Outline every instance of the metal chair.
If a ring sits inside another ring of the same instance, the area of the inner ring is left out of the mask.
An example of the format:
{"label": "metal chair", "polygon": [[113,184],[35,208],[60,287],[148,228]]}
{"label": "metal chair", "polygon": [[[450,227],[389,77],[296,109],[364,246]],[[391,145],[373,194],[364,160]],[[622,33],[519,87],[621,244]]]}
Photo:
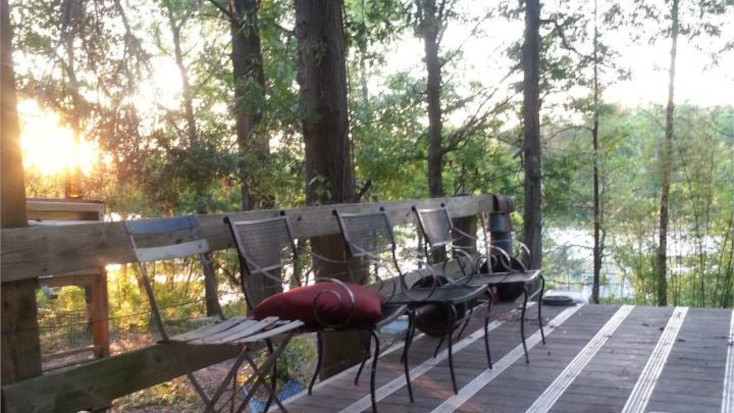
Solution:
{"label": "metal chair", "polygon": [[[458,394],[453,364],[453,336],[456,329],[471,313],[465,313],[463,317],[459,316],[457,307],[469,304],[487,290],[486,286],[473,286],[458,284],[442,276],[429,265],[422,265],[423,261],[418,259],[421,269],[407,273],[403,272],[398,261],[396,244],[388,215],[382,209],[378,212],[360,213],[342,213],[335,211],[350,260],[358,264],[349,267],[352,272],[355,267],[366,272],[377,273],[381,271],[391,276],[391,293],[389,297],[390,302],[408,306],[411,314],[415,318],[415,311],[424,306],[437,306],[448,310],[445,326],[441,341],[436,349],[435,356],[444,339],[448,338],[448,359],[454,392]],[[415,333],[415,322],[411,326],[404,353],[404,362],[407,366],[407,349],[410,345]],[[412,402],[412,390],[409,386],[409,393]],[[489,342],[485,333],[485,344]],[[487,360],[491,369],[491,360]]]}
{"label": "metal chair", "polygon": [[[299,329],[299,333],[317,333],[317,366],[308,388],[308,393],[312,394],[313,387],[322,366],[323,350],[322,333],[328,332],[363,331],[369,335],[369,339],[365,340],[365,354],[354,381],[356,386],[362,370],[370,354],[371,341],[375,343],[375,354],[372,360],[370,387],[373,412],[377,412],[375,394],[375,376],[380,348],[380,343],[377,333],[379,329],[395,320],[406,312],[407,306],[383,302],[381,319],[368,323],[360,322],[350,314],[340,320],[329,320],[318,314],[317,305],[319,299],[326,299],[327,294],[341,301],[338,291],[346,292],[350,302],[350,309],[355,307],[355,284],[313,273],[313,279],[309,280],[308,273],[299,272],[297,266],[286,270],[286,266],[299,262],[299,250],[296,246],[287,215],[282,214],[278,217],[246,221],[237,221],[225,216],[225,221],[229,226],[236,244],[242,271],[242,283],[247,276],[251,279],[269,280],[272,285],[306,286],[329,281],[335,288],[318,294],[313,300],[313,316],[319,323],[305,325]],[[322,260],[322,264],[343,266],[346,263],[312,254],[315,260]],[[252,311],[261,303],[251,301],[246,289],[247,305]],[[342,267],[342,272],[347,275],[346,267]],[[268,284],[260,281],[260,285]],[[408,374],[406,363],[406,379]],[[277,288],[270,292],[276,293]]]}
{"label": "metal chair", "polygon": [[[488,242],[487,231],[484,217],[482,217],[482,227],[485,240],[485,254],[477,254],[473,257],[469,249],[460,245],[455,242],[463,238],[474,242],[478,241],[477,237],[460,230],[454,226],[449,213],[442,204],[440,208],[426,209],[413,208],[416,215],[425,240],[425,247],[427,252],[442,249],[446,250],[459,264],[461,271],[458,282],[471,286],[481,286],[493,287],[503,284],[522,284],[523,300],[521,318],[521,337],[527,364],[529,360],[526,344],[524,323],[528,300],[539,294],[538,307],[538,319],[543,345],[545,340],[542,319],[542,295],[544,290],[545,282],[540,270],[528,270],[524,264],[510,255],[507,251]],[[538,279],[541,287],[530,295],[528,286]],[[488,316],[492,300],[488,300],[486,316]],[[498,267],[504,270],[500,272],[492,272],[492,267]],[[450,259],[448,254],[443,262],[444,268]],[[525,246],[524,251],[529,252]]]}
{"label": "metal chair", "polygon": [[[203,267],[205,277],[214,277],[207,255],[210,250],[207,240],[197,238],[195,228],[200,225],[196,216],[186,216],[169,219],[142,220],[124,222],[123,226],[128,236],[141,272],[141,281],[148,297],[154,322],[160,334],[162,343],[173,342],[184,343],[192,346],[203,345],[237,345],[240,351],[233,365],[217,388],[213,396],[209,397],[191,372],[186,373],[194,388],[206,404],[205,412],[215,411],[218,402],[230,381],[236,382],[236,373],[243,364],[247,363],[255,373],[243,384],[251,390],[236,411],[243,411],[256,391],[262,384],[283,412],[287,411],[275,396],[273,386],[268,383],[263,372],[272,366],[296,330],[304,324],[299,321],[281,320],[275,317],[259,320],[239,316],[225,319],[219,308],[219,322],[198,329],[170,337],[166,330],[148,269],[148,264],[160,260],[180,259],[197,255]],[[265,343],[271,354],[258,366],[249,354],[250,346],[257,342]],[[273,339],[280,339],[276,348],[273,343]]]}

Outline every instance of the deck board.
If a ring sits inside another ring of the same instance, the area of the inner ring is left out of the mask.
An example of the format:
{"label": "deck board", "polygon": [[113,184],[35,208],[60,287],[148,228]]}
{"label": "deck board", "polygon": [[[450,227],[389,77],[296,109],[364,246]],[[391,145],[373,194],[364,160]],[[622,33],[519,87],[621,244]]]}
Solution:
{"label": "deck board", "polygon": [[551,412],[565,411],[569,409],[568,404],[576,405],[582,403],[606,406],[605,410],[618,412],[622,410],[630,393],[634,387],[672,312],[673,308],[660,308],[636,307],[590,362],[555,405]]}
{"label": "deck board", "polygon": [[[732,314],[731,309],[692,309],[688,312],[647,403],[646,412],[694,413],[720,412]],[[674,308],[642,307],[634,308],[581,369],[549,410],[554,413],[577,412],[611,413],[621,411],[630,395],[673,313]],[[585,305],[547,335],[547,345],[538,344],[530,349],[530,365],[522,357],[509,364],[487,384],[474,393],[454,411],[461,412],[520,413],[528,409],[619,309],[619,306],[603,306]],[[381,358],[378,366],[377,389],[391,382],[396,387],[377,403],[379,413],[406,413],[431,412],[453,396],[447,360],[443,360],[412,380],[415,402],[411,404],[403,381],[403,369],[399,359],[401,351],[397,350]],[[369,396],[369,370],[365,369],[358,387],[352,384],[353,374],[342,375],[332,379],[314,391],[314,395],[295,398],[286,404],[290,412],[338,412]],[[497,363],[520,345],[519,318],[506,315],[512,306],[505,305],[493,310],[493,320],[503,321],[490,334],[493,362]],[[483,338],[478,338],[453,354],[458,387],[462,389],[487,371]],[[414,343],[410,356],[411,370],[431,359],[437,339],[422,337]],[[536,310],[532,308],[526,316],[526,332],[528,338],[537,331]],[[544,307],[545,322],[562,313],[563,307]],[[481,317],[476,317],[462,339],[481,329]],[[371,411],[368,403],[365,408],[351,411]]]}
{"label": "deck board", "polygon": [[[651,396],[648,411],[669,411],[673,403],[677,411],[720,412],[726,356],[728,344],[728,334],[721,334],[729,329],[729,312],[705,310],[690,310],[686,321],[683,325],[656,387]],[[698,376],[697,380],[691,379]]]}

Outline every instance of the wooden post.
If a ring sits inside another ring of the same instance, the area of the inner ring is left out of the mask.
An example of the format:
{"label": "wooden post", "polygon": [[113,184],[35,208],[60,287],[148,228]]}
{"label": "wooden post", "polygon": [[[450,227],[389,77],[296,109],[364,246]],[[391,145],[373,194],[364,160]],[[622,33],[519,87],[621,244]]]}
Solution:
{"label": "wooden post", "polygon": [[109,324],[108,318],[109,310],[107,284],[107,276],[105,271],[101,270],[99,273],[92,276],[87,288],[90,292],[91,302],[87,303],[90,310],[92,323],[92,332],[94,347],[94,354],[95,358],[101,358],[110,356],[110,347]]}
{"label": "wooden post", "polygon": [[[24,179],[19,138],[19,127],[12,56],[12,50],[8,0],[0,0],[0,202],[0,228],[26,227],[26,217]],[[1,288],[2,310],[1,314],[2,334],[0,360],[1,369],[0,378],[3,384],[10,383],[41,374],[41,363],[35,295],[37,282],[34,278],[26,280],[4,283]]]}

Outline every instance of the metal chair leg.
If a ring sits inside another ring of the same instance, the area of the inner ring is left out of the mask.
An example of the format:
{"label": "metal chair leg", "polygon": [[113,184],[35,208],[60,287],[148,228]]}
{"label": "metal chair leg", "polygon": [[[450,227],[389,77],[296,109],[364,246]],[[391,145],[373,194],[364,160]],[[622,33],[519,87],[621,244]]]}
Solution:
{"label": "metal chair leg", "polygon": [[414,310],[409,310],[407,314],[408,316],[408,327],[406,331],[405,342],[402,353],[400,359],[400,363],[404,363],[407,356],[407,352],[409,347],[409,343],[411,343],[414,336],[415,331],[414,322]]}
{"label": "metal chair leg", "polygon": [[316,369],[308,387],[308,394],[312,396],[313,387],[319,374],[322,367],[323,349],[323,344],[322,339],[321,332],[317,332],[317,362]]}
{"label": "metal chair leg", "polygon": [[[271,387],[275,393],[277,386],[277,358],[273,362],[273,367],[271,381]],[[278,397],[271,394],[266,403],[265,407],[263,411],[266,412],[268,411],[273,401],[273,397]],[[273,346],[271,340],[266,340],[268,351],[271,358],[274,351]]]}
{"label": "metal chair leg", "polygon": [[204,389],[201,386],[198,381],[195,377],[192,372],[190,372],[186,374],[188,378],[198,395],[200,396],[203,401],[205,405],[209,404],[210,400]]}
{"label": "metal chair leg", "polygon": [[401,361],[403,362],[405,375],[406,379],[406,386],[408,390],[409,399],[412,404],[414,401],[411,382],[410,379],[409,367],[408,358],[408,352],[413,340],[415,326],[414,325],[414,314],[411,310],[408,314],[408,319],[409,321],[403,350],[403,354],[401,356]]}
{"label": "metal chair leg", "polygon": [[245,351],[236,361],[247,361],[254,373],[245,382],[242,387],[249,387],[250,390],[235,412],[240,413],[244,411],[260,385],[264,386],[266,390],[276,403],[282,412],[287,413],[287,411],[276,395],[274,390],[268,383],[266,375],[263,372],[269,369],[270,365],[274,363],[281,354],[292,337],[294,332],[290,332],[283,340],[280,345],[266,360],[259,368],[249,355]]}
{"label": "metal chair leg", "polygon": [[215,392],[211,399],[209,399],[204,411],[206,413],[213,412],[216,404],[219,399],[224,392],[228,383],[237,372],[244,361],[248,350],[244,346],[240,353],[236,359],[234,364],[224,379]]}
{"label": "metal chair leg", "polygon": [[370,379],[370,392],[371,396],[372,408],[373,413],[377,413],[376,398],[375,379],[377,367],[380,351],[380,342],[376,332],[373,328],[370,332],[375,342],[375,349],[372,363]]}
{"label": "metal chair leg", "polygon": [[545,286],[545,282],[544,277],[540,275],[541,284],[541,288],[540,293],[538,297],[538,318],[540,333],[541,331],[542,344],[545,345],[546,343],[543,325],[542,312],[542,302],[544,291]]}
{"label": "metal chair leg", "polygon": [[251,381],[255,382],[250,388],[250,390],[238,409],[237,410],[238,413],[244,411],[251,398],[254,396],[255,392],[260,385],[264,386],[266,390],[282,412],[287,413],[287,410],[278,398],[273,388],[269,386],[267,378],[263,372],[269,368],[268,364],[273,363],[282,352],[285,346],[285,341],[278,350],[270,356],[260,369],[249,355],[245,354],[245,360],[247,361],[254,373],[246,383],[245,386]]}
{"label": "metal chair leg", "polygon": [[468,325],[470,320],[471,320],[474,310],[474,306],[468,306],[470,307],[469,312],[469,314],[465,315],[465,320],[456,338],[458,340],[460,339]]}
{"label": "metal chair leg", "polygon": [[371,338],[370,334],[364,331],[364,354],[361,363],[354,379],[354,385],[357,386],[359,382],[360,377],[367,360],[371,357]]}
{"label": "metal chair leg", "polygon": [[[436,358],[439,351],[445,339],[447,332],[446,334],[446,330],[440,339],[434,351],[433,358]],[[450,329],[453,333],[453,326],[450,326],[450,328],[447,324],[447,330],[449,330]]]}
{"label": "metal chair leg", "polygon": [[449,322],[447,331],[448,335],[448,358],[453,388],[455,394],[458,394],[458,391],[453,364],[453,355],[452,357],[453,342],[452,338],[454,329],[453,328],[455,321],[456,316],[457,316],[455,307],[451,304],[449,315]]}
{"label": "metal chair leg", "polygon": [[485,347],[488,363],[489,369],[492,370],[492,365],[490,348],[488,334],[488,326],[489,324],[491,307],[492,303],[490,298],[487,304],[485,311],[484,328],[484,333]]}
{"label": "metal chair leg", "polygon": [[237,374],[235,374],[232,379],[232,384],[231,401],[228,403],[230,407],[230,413],[234,413],[236,396],[237,394]]}
{"label": "metal chair leg", "polygon": [[527,286],[523,286],[523,293],[524,297],[521,315],[521,333],[522,343],[526,360],[526,364],[529,364],[529,359],[525,336],[525,327],[524,329],[526,311],[528,298],[528,293]]}

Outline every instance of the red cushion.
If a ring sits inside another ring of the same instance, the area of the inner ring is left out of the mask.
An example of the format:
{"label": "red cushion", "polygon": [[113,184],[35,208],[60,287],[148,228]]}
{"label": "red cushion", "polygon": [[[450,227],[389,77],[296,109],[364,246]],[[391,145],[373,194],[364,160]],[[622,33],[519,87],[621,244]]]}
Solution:
{"label": "red cushion", "polygon": [[[324,322],[330,325],[338,325],[349,321],[349,325],[365,325],[372,324],[381,318],[382,312],[382,305],[383,297],[377,292],[355,284],[346,284],[355,296],[355,304],[353,309],[347,292],[340,284],[326,281],[307,286],[294,288],[286,292],[276,294],[263,300],[253,311],[255,319],[260,319],[270,316],[276,316],[282,319],[298,319],[312,327],[318,327]],[[337,294],[342,298],[340,302],[333,293]],[[313,314],[316,310],[319,319]]]}

